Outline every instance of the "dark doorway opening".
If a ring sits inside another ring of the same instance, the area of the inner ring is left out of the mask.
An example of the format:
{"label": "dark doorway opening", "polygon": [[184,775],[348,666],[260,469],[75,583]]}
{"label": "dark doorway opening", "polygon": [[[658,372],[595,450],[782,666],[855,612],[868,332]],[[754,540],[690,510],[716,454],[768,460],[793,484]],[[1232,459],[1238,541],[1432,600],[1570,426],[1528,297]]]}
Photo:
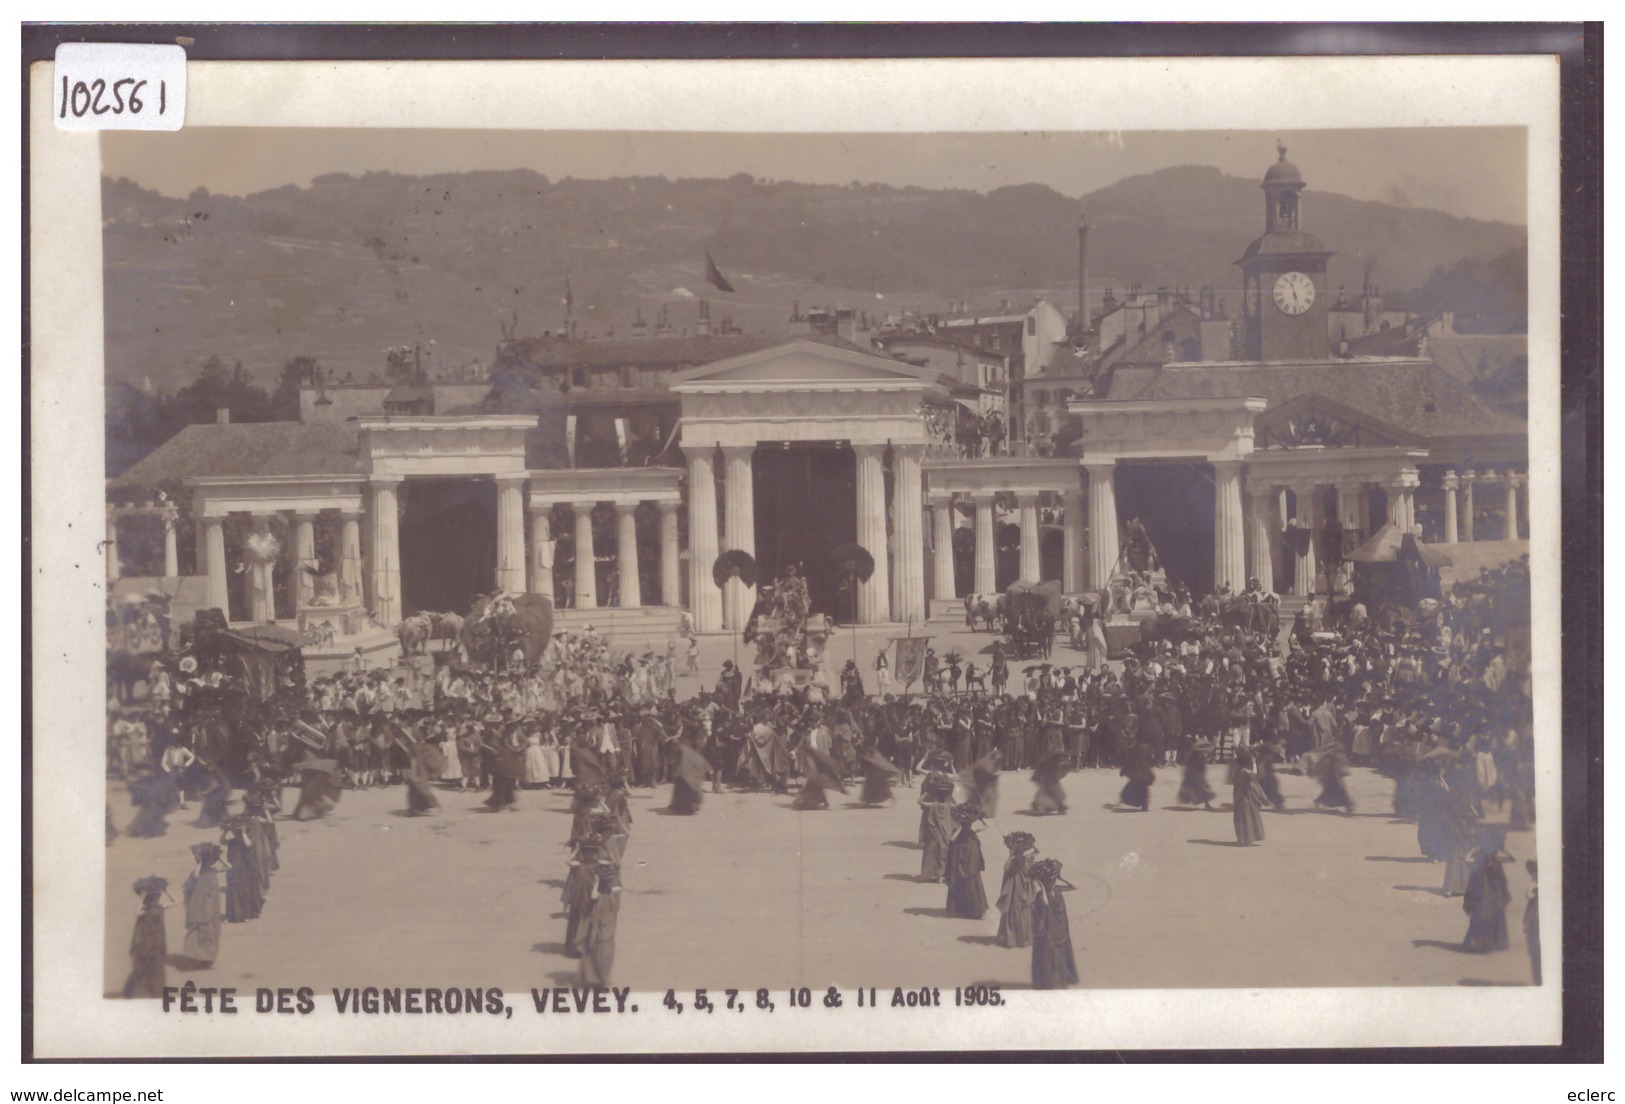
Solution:
{"label": "dark doorway opening", "polygon": [[399,526],[401,596],[403,615],[424,611],[466,613],[476,595],[493,592],[495,584],[497,490],[494,481],[483,479],[414,479],[402,485],[404,506]]}
{"label": "dark doorway opening", "polygon": [[752,460],[758,573],[762,581],[776,580],[793,564],[807,580],[811,612],[823,612],[843,621],[852,618],[854,597],[849,593],[845,573],[832,556],[838,545],[856,540],[856,453],[832,443],[811,442],[758,447]]}
{"label": "dark doorway opening", "polygon": [[1165,570],[1170,585],[1185,584],[1195,596],[1212,590],[1214,551],[1214,479],[1211,466],[1203,463],[1160,462],[1156,463],[1119,463],[1116,467],[1115,488],[1119,523],[1125,529],[1136,516],[1141,521]]}

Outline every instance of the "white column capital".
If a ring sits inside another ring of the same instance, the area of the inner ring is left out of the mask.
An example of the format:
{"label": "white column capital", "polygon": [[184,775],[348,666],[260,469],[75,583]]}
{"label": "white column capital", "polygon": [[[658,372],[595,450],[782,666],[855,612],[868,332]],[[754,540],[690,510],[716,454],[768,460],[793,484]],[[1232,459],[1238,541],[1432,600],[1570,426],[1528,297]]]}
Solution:
{"label": "white column capital", "polygon": [[595,500],[584,500],[579,499],[568,502],[570,508],[578,517],[585,514],[590,515],[596,508],[599,503]]}
{"label": "white column capital", "polygon": [[1459,489],[1461,483],[1461,479],[1457,472],[1453,470],[1447,470],[1442,479],[1442,485],[1445,490],[1450,491],[1455,491]]}
{"label": "white column capital", "polygon": [[638,509],[642,502],[636,501],[616,501],[611,503],[618,515],[632,514]]}

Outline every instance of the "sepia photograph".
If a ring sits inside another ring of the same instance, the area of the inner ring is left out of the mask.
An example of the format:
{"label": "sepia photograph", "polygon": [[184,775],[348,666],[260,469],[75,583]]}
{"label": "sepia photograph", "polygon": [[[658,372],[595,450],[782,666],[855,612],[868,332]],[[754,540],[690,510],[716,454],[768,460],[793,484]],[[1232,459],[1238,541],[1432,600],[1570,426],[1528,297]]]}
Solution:
{"label": "sepia photograph", "polygon": [[[91,453],[100,480],[71,487],[105,623],[105,692],[88,630],[71,676],[79,716],[104,722],[71,740],[76,809],[106,825],[69,947],[91,989],[70,998],[173,1053],[240,1053],[201,1032],[235,995],[233,1030],[295,1030],[265,1052],[323,1053],[323,1032],[412,1031],[409,1043],[350,1042],[353,1053],[513,1051],[512,1037],[469,1034],[524,1020],[535,1050],[678,1049],[874,1048],[906,1025],[915,1046],[1091,1046],[1089,1000],[1134,1001],[1135,1012],[1268,995],[1281,1045],[1300,1045],[1283,1022],[1438,999],[1487,1011],[1478,1023],[1374,1018],[1358,1045],[1557,1042],[1561,1016],[1559,710],[1556,596],[1556,295],[1554,78],[1544,120],[1414,122],[1394,81],[1358,117],[1274,108],[1255,83],[1211,84],[1236,122],[1077,110],[1073,126],[820,124],[739,126],[491,121],[321,125],[238,106],[237,122],[75,137],[93,144],[99,371],[75,384],[102,412],[50,447]],[[613,1042],[557,1044],[533,1033],[580,1012],[610,1014]],[[188,113],[206,112],[211,87],[253,91],[218,64],[191,79]],[[1216,1025],[1190,1047],[1243,1045]],[[68,1051],[124,1053],[78,1034]]]}

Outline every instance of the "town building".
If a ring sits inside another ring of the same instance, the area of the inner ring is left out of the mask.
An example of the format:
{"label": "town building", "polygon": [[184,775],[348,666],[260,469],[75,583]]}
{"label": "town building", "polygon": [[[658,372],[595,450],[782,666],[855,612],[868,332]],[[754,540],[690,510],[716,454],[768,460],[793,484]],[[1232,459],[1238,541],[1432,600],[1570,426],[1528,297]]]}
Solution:
{"label": "town building", "polygon": [[[604,627],[673,625],[681,608],[701,633],[742,627],[754,594],[738,577],[717,586],[711,568],[724,549],[750,553],[768,581],[795,567],[806,576],[814,608],[860,623],[915,622],[1015,580],[1058,579],[1069,593],[1103,588],[1122,567],[1122,531],[1135,520],[1149,533],[1170,579],[1197,591],[1258,580],[1296,600],[1347,585],[1346,553],[1385,524],[1457,547],[1494,540],[1485,557],[1517,549],[1526,529],[1527,430],[1513,396],[1492,407],[1475,395],[1464,356],[1345,356],[1332,342],[1325,246],[1308,231],[1301,175],[1282,150],[1263,178],[1264,230],[1237,259],[1245,291],[1237,316],[1209,293],[1160,292],[1113,299],[1086,333],[1046,301],[989,315],[952,311],[927,335],[882,334],[881,349],[856,341],[863,318],[802,316],[806,329],[788,337],[710,333],[597,341],[508,339],[476,401],[460,382],[392,381],[377,409],[345,415],[313,396],[300,423],[192,425],[110,483],[118,494],[178,481],[185,486],[193,555],[178,554],[183,510],[167,505],[165,573],[205,578],[207,601],[238,621],[327,625],[340,635],[393,624],[419,609],[460,610],[492,588],[549,595],[565,616]],[[943,449],[931,413],[948,406],[1020,417],[1020,392],[1037,415],[1056,419],[1044,451]],[[117,532],[142,506],[109,507],[109,578],[121,575]],[[868,579],[851,578],[836,550],[855,542],[873,556]]]}

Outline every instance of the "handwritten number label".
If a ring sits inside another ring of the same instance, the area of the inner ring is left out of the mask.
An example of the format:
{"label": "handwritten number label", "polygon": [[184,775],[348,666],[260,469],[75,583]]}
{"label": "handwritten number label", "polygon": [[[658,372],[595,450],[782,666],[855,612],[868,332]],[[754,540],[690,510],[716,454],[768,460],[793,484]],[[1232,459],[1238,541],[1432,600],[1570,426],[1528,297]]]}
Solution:
{"label": "handwritten number label", "polygon": [[58,128],[70,130],[179,130],[184,120],[185,98],[185,53],[182,47],[107,43],[64,43],[58,47],[55,60],[55,117]]}

